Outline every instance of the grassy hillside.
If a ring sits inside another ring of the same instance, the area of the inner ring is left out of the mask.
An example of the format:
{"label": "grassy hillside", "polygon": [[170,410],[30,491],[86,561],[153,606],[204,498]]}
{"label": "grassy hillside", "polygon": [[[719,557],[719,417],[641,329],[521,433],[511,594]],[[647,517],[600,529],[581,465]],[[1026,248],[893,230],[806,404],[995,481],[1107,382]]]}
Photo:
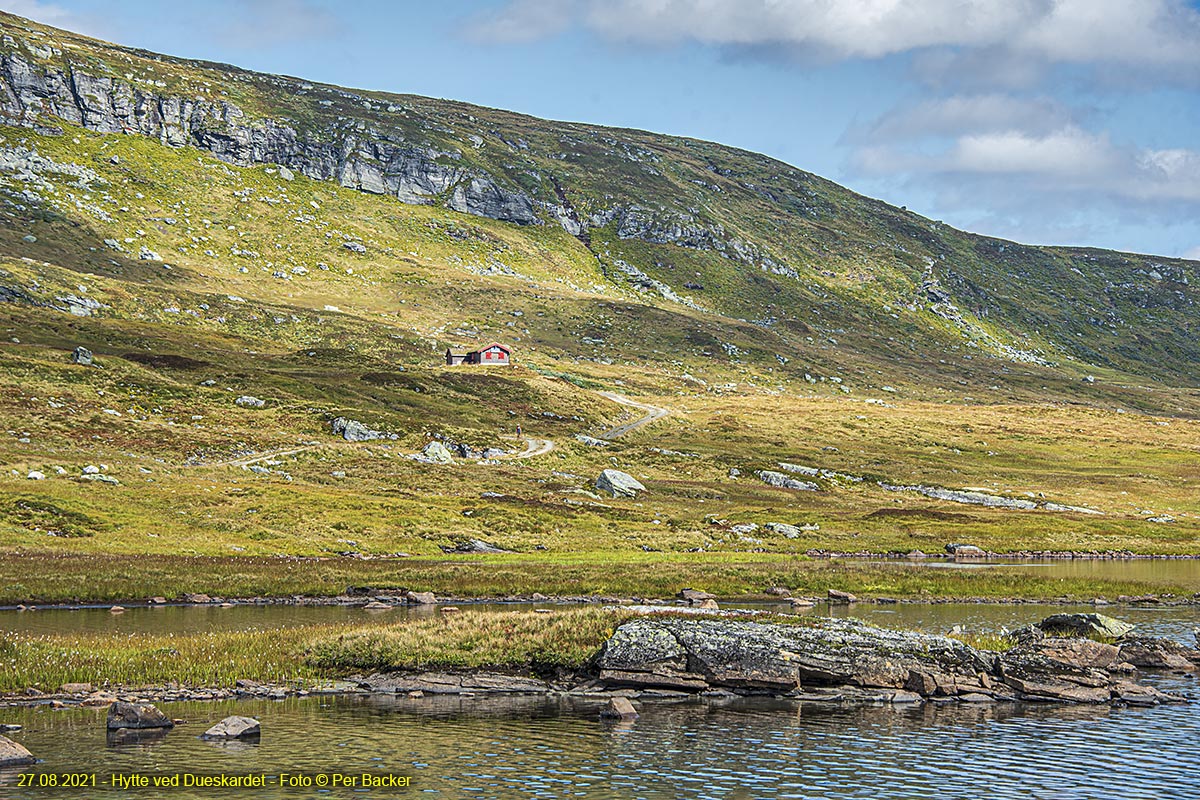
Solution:
{"label": "grassy hillside", "polygon": [[[14,62],[97,75],[169,96],[222,98],[253,124],[279,123],[314,141],[381,136],[433,151],[462,171],[455,188],[420,205],[269,163],[233,164],[194,142],[170,143],[45,113],[0,127],[0,544],[9,553],[384,557],[475,563],[443,550],[479,538],[535,571],[573,562],[729,564],[757,553],[784,559],[810,550],[936,552],[956,540],[998,550],[1047,549],[1196,552],[1200,392],[1194,303],[1196,263],[1099,251],[1035,248],[973,236],[877,202],[765,157],[693,140],[541,120],[426,98],[349,91],[137,52],[1,15],[6,86],[15,86]],[[523,224],[453,210],[453,192],[482,175],[532,200],[540,222]],[[641,414],[597,393],[613,391],[672,410],[669,416],[600,448],[577,440]],[[515,347],[516,367],[491,370],[442,367],[444,349],[496,340]],[[960,504],[880,485],[970,489],[1038,505],[1033,511]],[[782,462],[828,470],[813,492],[768,486],[755,475]],[[431,465],[409,458],[434,438],[510,455]],[[599,496],[592,481],[610,466],[634,474],[649,490],[634,500]],[[352,418],[395,437],[351,444],[331,432],[333,418]],[[529,438],[552,441],[552,451],[519,458]],[[94,367],[71,362],[77,345],[94,351]],[[236,404],[247,394],[265,401],[261,409]],[[118,483],[84,477],[88,465]]]}

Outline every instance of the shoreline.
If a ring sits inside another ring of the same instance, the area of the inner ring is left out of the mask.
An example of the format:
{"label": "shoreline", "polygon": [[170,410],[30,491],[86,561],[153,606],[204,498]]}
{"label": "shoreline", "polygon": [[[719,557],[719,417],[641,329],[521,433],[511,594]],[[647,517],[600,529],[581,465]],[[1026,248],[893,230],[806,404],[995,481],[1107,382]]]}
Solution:
{"label": "shoreline", "polygon": [[648,560],[644,554],[595,553],[550,560],[539,555],[440,559],[333,559],[55,554],[43,552],[0,554],[0,609],[170,606],[179,605],[359,605],[376,598],[385,605],[397,604],[397,594],[436,595],[439,604],[475,605],[521,602],[628,603],[675,597],[682,587],[693,587],[729,602],[765,602],[790,596],[819,602],[831,589],[882,602],[1095,603],[1132,602],[1184,603],[1200,600],[1200,570],[1195,557],[1110,552],[1102,555],[1060,551],[1027,557],[966,554],[917,557],[907,554],[830,553],[781,558],[778,554],[718,553]]}
{"label": "shoreline", "polygon": [[1184,696],[1163,693],[1137,679],[1141,670],[1195,674],[1200,665],[1200,650],[1165,639],[1135,634],[1133,626],[1099,614],[1056,614],[1020,629],[995,645],[919,631],[882,628],[859,619],[787,617],[766,612],[644,606],[627,609],[607,608],[615,624],[572,658],[555,662],[532,658],[503,664],[485,660],[472,665],[417,661],[407,664],[380,662],[355,645],[354,638],[376,639],[377,633],[351,632],[308,648],[310,663],[324,663],[319,672],[261,681],[247,677],[181,683],[173,679],[136,684],[109,681],[65,683],[49,692],[32,687],[0,693],[0,707],[103,708],[117,702],[140,704],[254,699],[271,700],[313,696],[389,696],[403,700],[524,695],[605,700],[618,698],[694,700],[764,697],[805,702],[918,704],[927,702],[1014,703],[1051,701],[1072,704],[1158,705],[1165,702],[1188,702]]}
{"label": "shoreline", "polygon": [[[383,612],[395,608],[432,611],[487,605],[519,607],[537,605],[568,607],[599,605],[629,606],[644,605],[686,609],[692,607],[686,600],[596,595],[566,596],[561,595],[472,597],[438,596],[433,603],[410,603],[398,594],[385,594],[396,590],[380,589],[379,594],[363,597],[344,595],[304,597],[289,596],[236,598],[213,597],[207,601],[174,600],[158,603],[144,599],[115,601],[68,603],[25,603],[0,605],[0,612],[11,611],[26,613],[41,611],[109,611],[118,606],[122,611],[146,609],[185,608],[294,607],[341,607]],[[869,605],[1026,605],[1116,607],[1156,605],[1163,606],[1200,606],[1200,594],[1187,597],[1166,593],[1083,600],[1035,597],[915,597],[865,596],[848,601],[810,595],[791,597],[765,594],[735,597],[713,596],[719,605],[790,606],[792,600],[800,601],[803,607]]]}

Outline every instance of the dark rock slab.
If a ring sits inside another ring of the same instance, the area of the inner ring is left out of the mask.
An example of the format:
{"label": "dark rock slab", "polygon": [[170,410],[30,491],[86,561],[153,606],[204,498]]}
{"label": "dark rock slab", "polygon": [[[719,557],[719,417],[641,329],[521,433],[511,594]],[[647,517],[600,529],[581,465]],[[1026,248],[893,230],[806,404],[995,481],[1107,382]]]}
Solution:
{"label": "dark rock slab", "polygon": [[465,673],[425,672],[417,674],[383,673],[372,675],[360,681],[360,686],[372,691],[402,694],[413,692],[436,695],[486,694],[542,694],[550,691],[550,686],[545,682],[535,678],[484,672]]}
{"label": "dark rock slab", "polygon": [[1111,639],[1117,639],[1130,633],[1134,626],[1103,614],[1093,613],[1052,614],[1036,625],[1039,629],[1050,635],[1096,636]]}
{"label": "dark rock slab", "polygon": [[106,724],[109,730],[130,729],[147,729],[170,728],[174,727],[174,722],[154,706],[149,704],[135,704],[119,701],[114,703],[109,707]]}

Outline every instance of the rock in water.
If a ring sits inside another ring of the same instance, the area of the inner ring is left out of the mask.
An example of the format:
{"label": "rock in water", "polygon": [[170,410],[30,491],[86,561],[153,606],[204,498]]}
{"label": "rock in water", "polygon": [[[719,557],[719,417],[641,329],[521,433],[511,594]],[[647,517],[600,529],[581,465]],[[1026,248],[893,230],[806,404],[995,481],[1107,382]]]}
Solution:
{"label": "rock in water", "polygon": [[174,722],[154,706],[149,704],[137,705],[127,702],[119,701],[112,704],[109,708],[107,718],[107,726],[108,730],[133,729],[169,728],[174,727]]}
{"label": "rock in water", "polygon": [[946,544],[945,550],[950,554],[957,557],[982,557],[987,554],[983,549],[975,545],[956,543]]}
{"label": "rock in water", "polygon": [[409,604],[418,605],[432,605],[436,604],[436,595],[432,592],[419,592],[409,591],[404,594],[405,599]]}
{"label": "rock in water", "polygon": [[1038,628],[1050,635],[1097,636],[1114,639],[1124,636],[1133,630],[1134,626],[1108,616],[1094,613],[1089,614],[1074,613],[1051,615],[1037,624]]}
{"label": "rock in water", "polygon": [[233,739],[257,737],[261,735],[261,725],[258,720],[243,716],[229,716],[211,727],[199,738],[206,739]]}
{"label": "rock in water", "polygon": [[448,448],[439,441],[430,441],[421,451],[427,461],[433,463],[448,464],[452,463],[454,459],[452,454]]}
{"label": "rock in water", "polygon": [[849,604],[857,602],[857,597],[851,593],[834,589],[829,589],[827,593],[827,597],[830,604]]}
{"label": "rock in water", "polygon": [[72,361],[83,366],[91,366],[94,362],[94,357],[92,351],[82,346],[77,346],[72,354]]}
{"label": "rock in water", "polygon": [[601,711],[600,716],[607,719],[621,719],[625,720],[636,719],[639,715],[632,704],[630,700],[624,697],[617,697],[610,700],[606,707]]}
{"label": "rock in water", "polygon": [[18,743],[0,734],[0,767],[32,765],[38,760],[24,747]]}
{"label": "rock in water", "polygon": [[613,469],[604,469],[595,481],[595,486],[599,491],[611,493],[613,497],[623,497],[636,498],[639,492],[646,491],[646,487],[630,475],[624,472]]}

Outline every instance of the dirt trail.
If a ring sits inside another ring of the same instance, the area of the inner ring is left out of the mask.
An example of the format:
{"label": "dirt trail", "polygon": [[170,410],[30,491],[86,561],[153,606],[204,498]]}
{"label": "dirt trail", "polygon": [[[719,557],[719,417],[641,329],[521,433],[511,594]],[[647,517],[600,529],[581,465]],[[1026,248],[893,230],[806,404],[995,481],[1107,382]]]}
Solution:
{"label": "dirt trail", "polygon": [[640,409],[647,412],[645,416],[609,429],[599,434],[597,438],[609,440],[622,436],[647,424],[665,417],[671,413],[670,409],[632,400],[622,395],[605,391],[601,391],[596,393],[621,405]]}
{"label": "dirt trail", "polygon": [[[665,417],[671,413],[669,409],[635,401],[617,393],[602,391],[596,393],[623,406],[640,409],[646,412],[644,416],[609,429],[601,433],[597,438],[609,440],[622,436],[647,424]],[[342,442],[317,443],[261,452],[220,461],[199,463],[188,465],[196,467],[219,467],[228,466],[245,468],[262,461],[281,458],[313,450],[337,445]],[[553,439],[521,437],[526,446],[525,451],[503,455],[496,460],[519,460],[532,458],[548,454],[555,449],[556,444]],[[360,444],[371,444],[370,440]]]}

